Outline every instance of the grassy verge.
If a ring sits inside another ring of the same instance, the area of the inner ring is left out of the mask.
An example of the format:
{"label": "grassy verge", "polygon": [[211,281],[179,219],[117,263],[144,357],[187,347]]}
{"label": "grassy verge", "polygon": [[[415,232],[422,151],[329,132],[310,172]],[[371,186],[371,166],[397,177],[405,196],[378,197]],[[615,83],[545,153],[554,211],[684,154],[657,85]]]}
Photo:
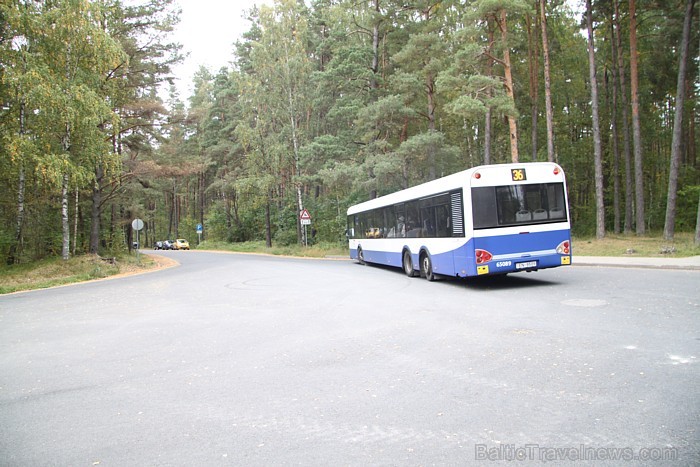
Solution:
{"label": "grassy verge", "polygon": [[145,255],[139,255],[141,260],[137,261],[136,255],[123,255],[115,258],[114,264],[106,261],[95,255],[84,255],[71,258],[65,262],[60,258],[51,258],[32,263],[8,266],[0,266],[0,294],[45,288],[72,283],[82,282],[124,273],[136,272],[153,268],[156,264],[154,260]]}
{"label": "grassy verge", "polygon": [[591,256],[622,256],[645,257],[667,257],[676,258],[700,255],[700,247],[694,244],[694,235],[690,233],[676,233],[673,242],[665,241],[661,234],[638,237],[634,235],[608,235],[603,239],[576,237],[572,240],[572,255]]}
{"label": "grassy verge", "polygon": [[263,241],[232,243],[208,241],[204,241],[196,248],[202,250],[213,250],[237,252],[250,253],[258,253],[285,256],[290,256],[316,258],[333,257],[338,256],[345,257],[349,257],[347,246],[343,246],[336,244],[326,244],[322,243],[305,247],[297,245],[283,246],[274,246],[268,249]]}
{"label": "grassy verge", "polygon": [[[594,238],[578,237],[573,238],[573,254],[585,256],[627,256],[650,257],[684,257],[700,255],[700,247],[694,245],[694,235],[690,233],[680,233],[675,236],[674,242],[665,241],[660,234],[642,237],[618,235],[609,235],[600,240]],[[287,246],[274,246],[268,249],[263,242],[247,242],[231,244],[230,243],[205,241],[197,248],[202,249],[265,254],[323,258],[331,256],[348,257],[348,248],[335,244],[324,244],[302,247],[297,245]]]}

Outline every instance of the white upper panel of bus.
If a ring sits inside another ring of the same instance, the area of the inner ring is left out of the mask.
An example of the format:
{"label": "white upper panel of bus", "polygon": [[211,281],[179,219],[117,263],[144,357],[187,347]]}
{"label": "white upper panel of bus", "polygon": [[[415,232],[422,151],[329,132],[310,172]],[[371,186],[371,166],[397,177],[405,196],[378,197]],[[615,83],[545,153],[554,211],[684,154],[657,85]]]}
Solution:
{"label": "white upper panel of bus", "polygon": [[[349,215],[384,206],[389,206],[409,200],[426,197],[461,188],[488,186],[498,186],[518,184],[564,182],[564,172],[556,163],[543,162],[489,165],[479,166],[419,185],[349,207],[347,214]],[[524,169],[525,180],[514,181],[513,169]]]}

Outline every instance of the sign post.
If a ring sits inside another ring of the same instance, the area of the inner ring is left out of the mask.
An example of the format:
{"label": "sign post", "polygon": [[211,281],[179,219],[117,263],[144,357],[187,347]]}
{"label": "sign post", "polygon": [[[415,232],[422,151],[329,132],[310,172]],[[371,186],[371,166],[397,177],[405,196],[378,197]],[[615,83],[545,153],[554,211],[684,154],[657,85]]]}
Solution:
{"label": "sign post", "polygon": [[300,213],[299,217],[301,225],[303,226],[304,232],[303,237],[304,235],[304,240],[305,246],[308,246],[308,238],[306,230],[306,226],[311,224],[311,217],[309,212],[307,209],[303,209]]}
{"label": "sign post", "polygon": [[144,226],[144,224],[143,220],[137,218],[132,221],[132,227],[136,232],[136,242],[137,262],[141,263],[140,262],[139,249],[140,245],[139,240],[139,234],[140,230],[142,230]]}
{"label": "sign post", "polygon": [[198,235],[198,246],[201,242],[201,236],[203,231],[203,227],[201,223],[198,223],[196,227],[196,231]]}

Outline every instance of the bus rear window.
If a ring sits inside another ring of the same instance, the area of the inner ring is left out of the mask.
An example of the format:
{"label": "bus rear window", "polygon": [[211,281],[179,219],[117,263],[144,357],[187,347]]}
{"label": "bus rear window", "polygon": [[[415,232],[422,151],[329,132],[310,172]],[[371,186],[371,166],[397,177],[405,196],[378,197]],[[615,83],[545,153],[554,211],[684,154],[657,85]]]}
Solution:
{"label": "bus rear window", "polygon": [[562,183],[514,185],[491,187],[480,187],[472,188],[472,208],[474,225],[474,229],[484,229],[517,225],[556,222],[561,222],[567,220],[566,206],[564,194],[564,188]]}

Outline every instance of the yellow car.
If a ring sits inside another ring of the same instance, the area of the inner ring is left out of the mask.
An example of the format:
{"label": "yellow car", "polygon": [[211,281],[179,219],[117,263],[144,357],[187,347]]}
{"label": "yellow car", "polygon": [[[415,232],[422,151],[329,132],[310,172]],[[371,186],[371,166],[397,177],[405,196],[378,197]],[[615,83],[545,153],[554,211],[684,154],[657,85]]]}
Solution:
{"label": "yellow car", "polygon": [[183,250],[190,250],[190,246],[188,241],[185,239],[176,239],[174,243],[173,244],[174,249]]}

